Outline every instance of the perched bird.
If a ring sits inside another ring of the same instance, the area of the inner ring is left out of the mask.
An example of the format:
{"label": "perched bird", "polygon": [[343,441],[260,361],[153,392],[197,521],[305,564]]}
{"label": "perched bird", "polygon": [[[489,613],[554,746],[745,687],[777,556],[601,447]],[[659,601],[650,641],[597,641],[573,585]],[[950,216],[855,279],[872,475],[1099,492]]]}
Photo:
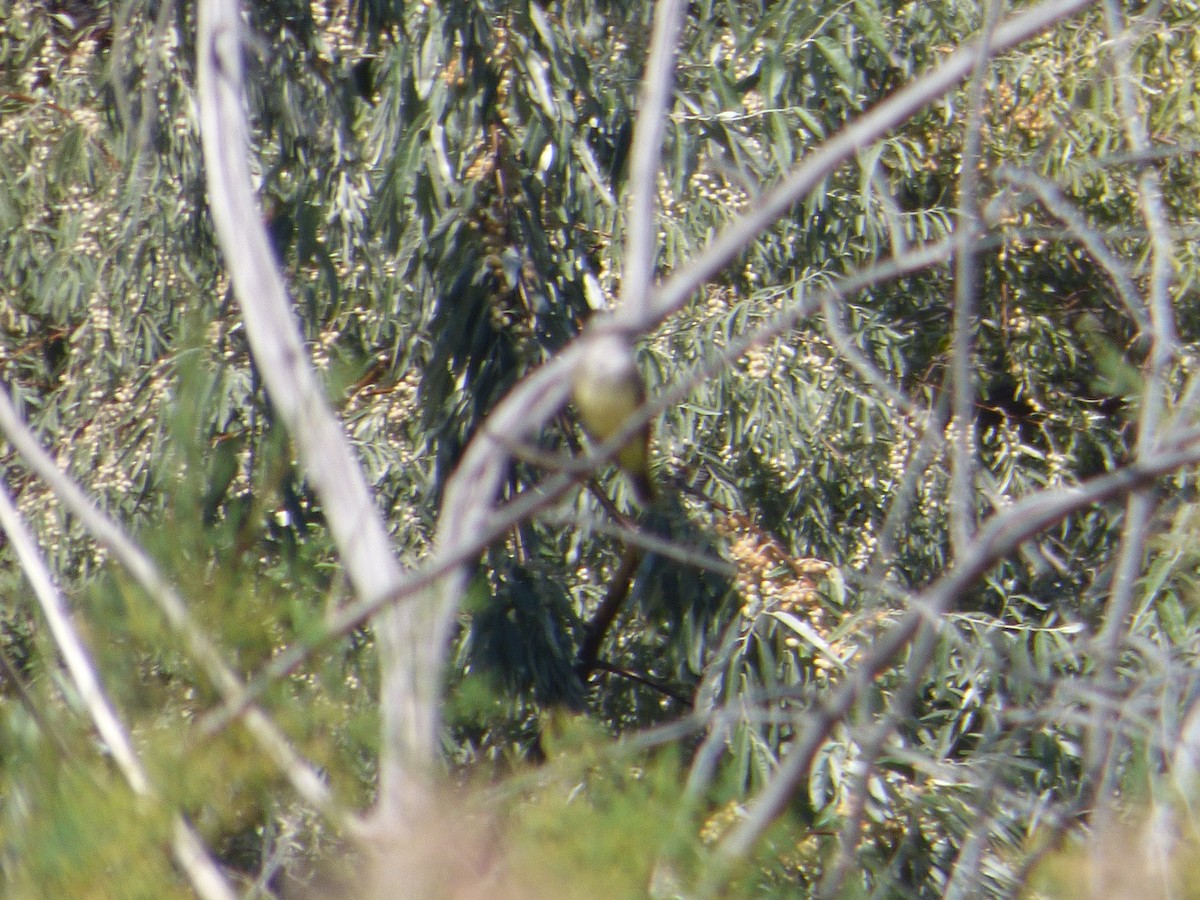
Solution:
{"label": "perched bird", "polygon": [[[637,367],[631,341],[618,335],[605,335],[592,341],[576,371],[572,388],[572,399],[584,429],[593,441],[602,443],[617,435],[641,409],[645,400],[644,382]],[[629,478],[638,500],[644,504],[649,503],[654,493],[649,466],[650,425],[646,422],[616,454],[615,460]]]}

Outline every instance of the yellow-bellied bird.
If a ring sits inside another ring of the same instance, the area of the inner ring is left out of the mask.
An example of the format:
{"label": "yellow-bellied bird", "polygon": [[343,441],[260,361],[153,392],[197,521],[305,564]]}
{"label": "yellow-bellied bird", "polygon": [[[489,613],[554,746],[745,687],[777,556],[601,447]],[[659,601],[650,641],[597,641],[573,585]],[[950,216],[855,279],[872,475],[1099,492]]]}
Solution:
{"label": "yellow-bellied bird", "polygon": [[[631,417],[639,412],[645,401],[644,383],[635,361],[632,343],[619,335],[605,335],[590,342],[583,360],[576,370],[573,384],[572,399],[583,427],[593,441],[602,443],[615,436],[627,426]],[[648,422],[621,447],[614,459],[630,479],[638,500],[644,504],[651,500],[654,492],[649,469],[650,426]]]}

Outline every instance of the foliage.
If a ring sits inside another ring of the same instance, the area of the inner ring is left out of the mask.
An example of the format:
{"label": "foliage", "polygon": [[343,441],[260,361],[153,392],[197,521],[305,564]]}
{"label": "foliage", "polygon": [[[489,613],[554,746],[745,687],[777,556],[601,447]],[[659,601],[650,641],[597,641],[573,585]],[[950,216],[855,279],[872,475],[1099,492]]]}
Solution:
{"label": "foliage", "polygon": [[[640,511],[619,473],[605,469],[480,552],[447,673],[447,759],[463,782],[519,773],[504,789],[516,863],[550,894],[629,896],[719,882],[738,895],[1010,895],[1023,886],[1069,894],[1073,855],[1033,877],[1034,863],[1104,795],[1129,796],[1137,821],[1176,802],[1163,785],[1195,690],[1195,484],[1186,465],[1164,475],[1140,553],[1122,495],[1078,505],[991,563],[936,614],[937,636],[887,660],[832,722],[773,830],[763,830],[748,863],[720,850],[872,652],[963,556],[954,539],[955,471],[972,466],[971,523],[1116,470],[1135,458],[1147,403],[1185,416],[1200,330],[1194,303],[1196,4],[1130,13],[1129,83],[1152,147],[1133,151],[1102,10],[1090,10],[991,60],[979,79],[932,101],[830,174],[640,343],[638,360],[661,411],[654,423],[658,503]],[[248,4],[253,158],[267,222],[310,349],[406,561],[426,558],[442,492],[468,444],[507,394],[610,306],[620,287],[631,147],[652,4],[465,0],[444,4]],[[170,572],[199,624],[247,680],[290,645],[313,648],[300,666],[269,687],[262,705],[350,807],[370,803],[378,758],[375,645],[367,628],[327,640],[325,624],[348,597],[323,518],[262,388],[210,229],[192,100],[194,12],[189,4],[18,2],[0,21],[0,374],[23,414],[65,469]],[[193,728],[217,702],[213,687],[155,606],[5,444],[4,479],[72,606],[105,684],[161,786],[161,803],[138,805],[99,753],[10,549],[3,547],[0,724],[0,876],[15,895],[169,894],[185,888],[161,851],[180,809],[257,897],[270,893],[270,875],[331,837],[235,726],[201,742]],[[677,273],[826,140],[988,27],[986,4],[887,0],[805,3],[691,3],[684,26],[658,184],[656,272]],[[831,298],[841,279],[951,236],[965,205],[977,211],[968,347],[954,333],[961,269],[930,266]],[[1147,308],[1157,275],[1148,171],[1156,176],[1173,239],[1169,299],[1179,343],[1155,395]],[[504,497],[520,496],[579,451],[581,436],[568,413],[515,454]],[[973,383],[968,464],[949,423],[956,354],[966,354]],[[591,739],[557,746],[553,722],[566,711],[595,720]],[[667,541],[678,552],[635,551],[638,534]],[[1133,599],[1126,627],[1111,597],[1125,589]],[[1108,661],[1101,638],[1115,628],[1120,654]],[[623,601],[608,624],[597,617],[610,597]],[[596,660],[579,654],[598,635]]]}

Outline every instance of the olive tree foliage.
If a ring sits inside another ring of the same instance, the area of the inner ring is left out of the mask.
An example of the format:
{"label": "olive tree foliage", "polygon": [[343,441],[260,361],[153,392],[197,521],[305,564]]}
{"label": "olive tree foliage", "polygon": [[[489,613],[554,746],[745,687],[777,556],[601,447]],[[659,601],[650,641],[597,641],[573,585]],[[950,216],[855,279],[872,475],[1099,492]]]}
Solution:
{"label": "olive tree foliage", "polygon": [[[518,877],[522,896],[1010,895],[1019,890],[1112,896],[1120,873],[1163,892],[1185,879],[1195,785],[1195,353],[1196,5],[901,3],[468,3],[257,4],[206,27],[191,4],[21,2],[0,17],[0,369],[3,373],[4,556],[0,872],[15,894],[171,894],[273,896],[334,838],[366,847],[419,835],[405,853],[380,853],[382,883],[416,885],[421,855],[479,840]],[[574,365],[601,331],[637,340],[652,430],[657,498],[645,509],[563,406]],[[504,823],[504,839],[466,827],[455,801],[434,792],[446,769],[460,785],[494,778],[483,817]],[[1112,841],[1124,846],[1124,874],[1101,864]]]}

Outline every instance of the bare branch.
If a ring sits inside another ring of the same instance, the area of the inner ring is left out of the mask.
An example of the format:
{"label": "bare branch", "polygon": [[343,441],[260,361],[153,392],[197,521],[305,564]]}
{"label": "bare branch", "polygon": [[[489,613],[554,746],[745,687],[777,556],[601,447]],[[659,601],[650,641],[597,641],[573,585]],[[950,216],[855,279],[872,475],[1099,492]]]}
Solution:
{"label": "bare branch", "polygon": [[[16,553],[23,572],[33,589],[67,670],[75,684],[81,702],[90,716],[115,763],[135,794],[149,799],[155,795],[147,773],[138,756],[128,733],[104,691],[87,649],[71,621],[68,610],[32,538],[17,512],[7,487],[0,483],[0,523]],[[204,900],[232,900],[236,895],[210,857],[199,838],[179,815],[175,814],[172,846],[177,860],[190,879],[195,890]]]}
{"label": "bare branch", "polygon": [[[1150,237],[1150,271],[1148,303],[1151,341],[1138,412],[1138,431],[1135,452],[1138,461],[1151,456],[1164,438],[1159,429],[1166,409],[1167,374],[1179,347],[1170,295],[1170,286],[1174,269],[1174,253],[1157,171],[1148,167],[1138,177],[1138,197]],[[1128,496],[1118,557],[1104,625],[1095,642],[1098,683],[1106,690],[1115,687],[1117,657],[1129,631],[1137,579],[1142,567],[1155,501],[1151,492],[1143,489]],[[1105,0],[1104,7],[1119,107],[1131,153],[1140,155],[1149,149],[1149,137],[1133,91],[1133,81],[1129,66],[1130,36],[1116,0]],[[1087,767],[1091,791],[1095,792],[1099,831],[1103,831],[1111,806],[1113,768],[1111,761],[1117,747],[1117,735],[1098,711],[1089,732]]]}
{"label": "bare branch", "polygon": [[[190,655],[197,663],[226,705],[239,707],[247,704],[243,685],[214,644],[193,620],[183,599],[146,552],[92,502],[73,479],[61,470],[18,415],[7,392],[0,390],[0,429],[29,465],[102,546],[110,551],[161,610],[170,627],[181,635]],[[342,818],[333,804],[329,790],[315,770],[298,754],[285,737],[261,709],[250,707],[246,713],[246,726],[259,745],[285,774],[299,795],[316,808],[337,819]]]}
{"label": "bare branch", "polygon": [[[210,208],[258,368],[321,505],[355,593],[361,598],[381,597],[394,590],[402,576],[382,516],[376,507],[347,437],[327,403],[319,381],[309,361],[255,198],[247,156],[249,144],[243,97],[242,24],[236,0],[203,0],[199,6],[197,44],[199,108]],[[405,817],[405,806],[424,807],[425,777],[439,750],[439,697],[446,631],[443,620],[430,622],[426,606],[411,603],[385,612],[375,624],[380,648],[382,733],[379,802],[382,817]]]}
{"label": "bare branch", "polygon": [[116,764],[135,793],[146,796],[150,793],[149,781],[129,738],[114,709],[104,693],[88,652],[70,620],[66,606],[29,533],[18,515],[7,488],[0,484],[0,525],[8,535],[22,568],[34,591],[68,671],[76,685],[81,701],[90,715]]}
{"label": "bare branch", "polygon": [[[958,50],[935,69],[911,82],[823,143],[775,187],[765,194],[755,207],[732,223],[686,267],[668,278],[655,293],[648,320],[640,324],[646,327],[681,307],[699,287],[723,269],[751,239],[775,221],[846,160],[852,158],[860,148],[881,137],[938,98],[953,89],[971,73],[979,57],[980,45],[977,41]],[[994,54],[1027,40],[1059,21],[1089,6],[1095,0],[1055,0],[1024,9],[997,27],[986,45],[986,52]]]}
{"label": "bare branch", "polygon": [[[720,885],[723,869],[744,857],[769,825],[783,811],[800,781],[807,775],[816,754],[834,726],[845,718],[864,691],[922,633],[934,639],[934,626],[966,588],[1025,541],[1074,511],[1145,488],[1163,475],[1200,461],[1200,437],[1194,436],[1187,446],[1161,453],[1075,487],[1047,491],[1030,496],[991,516],[959,557],[957,565],[919,594],[912,608],[873,644],[871,650],[827,701],[806,714],[803,729],[773,777],[754,802],[744,820],[718,845],[718,865],[700,895],[709,897]],[[914,650],[905,673],[907,685],[918,683],[931,657],[924,643]]]}
{"label": "bare branch", "polygon": [[663,0],[656,4],[654,25],[630,156],[629,189],[630,193],[619,316],[636,321],[646,320],[656,253],[658,230],[656,214],[657,182],[663,137],[674,84],[674,59],[684,4],[681,0]]}

